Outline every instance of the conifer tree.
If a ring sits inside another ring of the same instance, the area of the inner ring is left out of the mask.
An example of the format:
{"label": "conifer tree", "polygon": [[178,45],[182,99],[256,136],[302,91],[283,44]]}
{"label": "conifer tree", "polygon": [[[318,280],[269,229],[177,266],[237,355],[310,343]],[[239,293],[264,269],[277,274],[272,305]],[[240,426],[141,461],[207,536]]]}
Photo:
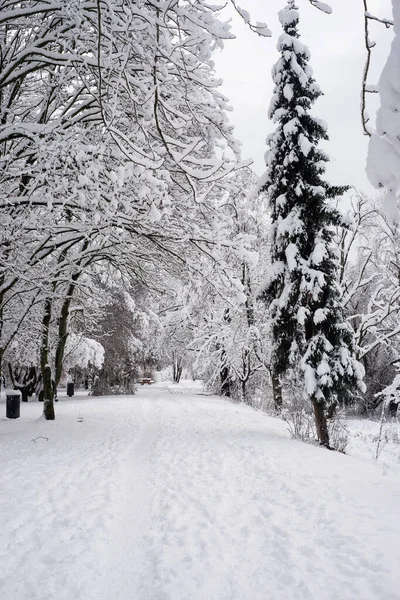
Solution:
{"label": "conifer tree", "polygon": [[329,436],[327,424],[327,411],[356,386],[362,388],[363,367],[354,359],[354,345],[352,329],[346,321],[341,304],[341,294],[337,279],[338,254],[334,242],[334,227],[342,224],[341,214],[330,204],[332,199],[340,197],[348,188],[329,185],[323,178],[328,157],[318,146],[319,142],[328,138],[325,124],[311,115],[310,110],[322,92],[313,78],[309,62],[310,56],[308,48],[300,42],[298,29],[299,15],[294,0],[290,0],[279,15],[284,32],[278,40],[278,49],[281,55],[272,72],[275,88],[268,115],[276,125],[276,129],[267,139],[266,169],[261,188],[266,193],[272,215],[272,265],[266,281],[260,291],[260,296],[269,306],[273,336],[272,369],[275,380],[291,369],[299,370],[304,380],[304,394],[313,403],[317,433],[320,443],[329,447]]}

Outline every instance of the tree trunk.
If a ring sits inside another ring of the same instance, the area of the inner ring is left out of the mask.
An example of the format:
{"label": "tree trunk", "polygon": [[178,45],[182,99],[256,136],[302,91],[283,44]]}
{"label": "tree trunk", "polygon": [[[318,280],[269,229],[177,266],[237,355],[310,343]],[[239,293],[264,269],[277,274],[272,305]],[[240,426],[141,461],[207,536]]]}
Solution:
{"label": "tree trunk", "polygon": [[245,261],[242,265],[242,283],[246,290],[246,300],[245,304],[246,312],[247,323],[249,328],[255,325],[255,321],[254,306],[252,292],[251,288],[250,275],[248,267]]}
{"label": "tree trunk", "polygon": [[42,324],[43,329],[41,346],[40,351],[40,355],[44,403],[43,410],[43,414],[46,420],[55,420],[54,401],[54,394],[51,375],[51,368],[49,362],[50,358],[49,353],[49,331],[51,319],[52,306],[50,297],[45,300],[44,314]]}
{"label": "tree trunk", "polygon": [[319,402],[314,398],[312,398],[313,407],[314,409],[315,421],[318,439],[321,445],[325,446],[326,448],[331,449],[329,442],[329,435],[326,416],[325,412],[325,408],[323,403]]}
{"label": "tree trunk", "polygon": [[175,383],[179,383],[181,378],[183,365],[182,367],[182,359],[181,357],[176,355],[175,351],[173,354],[173,382]]}
{"label": "tree trunk", "polygon": [[228,397],[232,396],[231,395],[231,383],[230,378],[229,367],[227,366],[223,366],[220,371],[220,380],[221,382],[220,395]]}
{"label": "tree trunk", "polygon": [[3,350],[4,349],[0,348],[0,394],[1,394],[3,383],[3,372],[2,368],[3,362]]}
{"label": "tree trunk", "polygon": [[63,362],[65,347],[68,336],[68,332],[67,328],[68,324],[69,310],[72,298],[72,294],[75,287],[71,284],[69,288],[67,296],[63,303],[59,320],[58,335],[58,339],[55,356],[55,382],[57,386],[61,380]]}
{"label": "tree trunk", "polygon": [[283,401],[282,388],[282,384],[279,376],[274,369],[271,372],[272,389],[273,393],[274,405],[276,411],[279,412],[282,410]]}
{"label": "tree trunk", "polygon": [[[3,346],[3,339],[4,317],[4,295],[6,294],[2,290],[0,293],[0,394],[1,394],[3,382],[3,358],[5,350]],[[0,289],[4,290],[3,289],[5,280],[4,273],[0,277]]]}
{"label": "tree trunk", "polygon": [[[72,281],[69,286],[66,296],[63,303],[59,320],[58,335],[58,339],[55,356],[55,384],[57,388],[61,378],[65,349],[65,348],[68,337],[68,323],[72,299],[76,288],[77,282],[83,271],[78,271],[72,275]],[[88,244],[86,241],[82,248],[83,252],[86,248]]]}
{"label": "tree trunk", "polygon": [[247,379],[242,379],[241,382],[241,398],[243,402],[247,404]]}

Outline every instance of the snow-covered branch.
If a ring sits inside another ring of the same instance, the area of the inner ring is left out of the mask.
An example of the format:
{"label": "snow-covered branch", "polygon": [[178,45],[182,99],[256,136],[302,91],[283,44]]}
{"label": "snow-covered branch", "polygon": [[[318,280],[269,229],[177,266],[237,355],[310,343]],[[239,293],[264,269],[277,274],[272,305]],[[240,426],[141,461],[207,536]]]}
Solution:
{"label": "snow-covered branch", "polygon": [[331,6],[324,2],[322,2],[318,0],[309,0],[312,5],[321,11],[327,14],[331,14],[332,13],[332,9]]}
{"label": "snow-covered branch", "polygon": [[240,16],[243,21],[250,29],[252,31],[262,37],[271,37],[272,33],[266,23],[260,22],[256,22],[256,24],[251,22],[251,17],[248,11],[238,6],[235,0],[230,0],[231,3],[236,11]]}

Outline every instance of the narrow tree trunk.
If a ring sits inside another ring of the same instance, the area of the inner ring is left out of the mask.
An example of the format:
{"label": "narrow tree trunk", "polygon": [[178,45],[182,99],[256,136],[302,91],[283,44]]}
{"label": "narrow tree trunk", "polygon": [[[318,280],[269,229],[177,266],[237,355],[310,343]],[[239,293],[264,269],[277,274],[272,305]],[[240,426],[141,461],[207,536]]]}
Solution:
{"label": "narrow tree trunk", "polygon": [[[230,370],[226,360],[226,352],[223,345],[220,348],[220,366],[219,371],[221,386],[220,391],[220,395],[228,397],[232,396],[231,395],[231,383]],[[223,319],[225,323],[230,324],[231,320],[230,311],[227,307],[224,312]]]}
{"label": "narrow tree trunk", "polygon": [[44,314],[42,322],[43,331],[42,336],[42,341],[40,351],[40,356],[43,390],[44,405],[43,408],[43,414],[47,420],[55,420],[54,401],[54,394],[51,375],[51,368],[49,362],[50,358],[49,351],[49,331],[51,319],[51,313],[52,309],[51,298],[46,298],[44,309]]}
{"label": "narrow tree trunk", "polygon": [[[55,356],[55,387],[57,388],[61,378],[65,348],[68,337],[68,322],[70,313],[70,309],[73,296],[76,289],[77,282],[83,271],[80,269],[71,276],[72,280],[68,288],[67,293],[62,306],[59,322],[58,333],[58,339]],[[85,240],[80,251],[84,253],[88,247],[89,241]],[[81,259],[78,263],[79,267],[82,263]]]}
{"label": "narrow tree trunk", "polygon": [[176,383],[179,383],[182,375],[182,364],[181,359],[177,367],[177,372]]}
{"label": "narrow tree trunk", "polygon": [[[0,295],[0,393],[1,395],[3,380],[3,363],[4,349],[2,341],[3,337],[4,319],[3,321],[4,315],[4,307],[3,303],[4,297],[4,292],[1,292]],[[4,286],[4,274],[0,278],[0,287]]]}
{"label": "narrow tree trunk", "polygon": [[242,401],[247,404],[247,379],[242,379],[241,382],[241,393]]}
{"label": "narrow tree trunk", "polygon": [[220,395],[228,397],[232,396],[231,395],[231,383],[229,369],[226,365],[221,368],[220,373],[221,388],[220,389]]}
{"label": "narrow tree trunk", "polygon": [[77,281],[81,273],[80,271],[72,276],[72,282],[69,286],[65,299],[63,303],[59,320],[58,335],[58,339],[55,356],[55,386],[57,387],[61,378],[65,348],[68,337],[68,321],[70,312],[70,308]]}
{"label": "narrow tree trunk", "polygon": [[282,388],[282,384],[279,376],[273,368],[271,374],[272,387],[274,404],[275,409],[278,413],[282,410],[283,402]]}
{"label": "narrow tree trunk", "polygon": [[178,356],[174,351],[173,354],[173,382],[175,383],[179,383],[181,378],[182,372],[182,358]]}
{"label": "narrow tree trunk", "polygon": [[326,448],[330,449],[329,439],[329,435],[327,422],[324,405],[323,403],[319,402],[314,398],[312,400],[314,411],[316,428],[317,432],[318,439],[321,445],[325,446]]}
{"label": "narrow tree trunk", "polygon": [[248,403],[247,392],[247,382],[249,381],[251,374],[251,358],[250,351],[247,347],[242,356],[242,372],[243,374],[240,380],[241,384],[241,398],[244,403]]}
{"label": "narrow tree trunk", "polygon": [[3,350],[4,349],[0,348],[0,394],[1,394],[3,383],[3,373],[2,369],[3,361]]}
{"label": "narrow tree trunk", "polygon": [[[226,362],[226,351],[222,345],[221,352],[221,360],[220,377],[221,385],[220,394],[227,397],[231,397],[231,384],[230,371],[229,367]],[[228,307],[224,312],[223,320],[230,325],[231,321],[230,311]]]}
{"label": "narrow tree trunk", "polygon": [[245,301],[247,323],[249,328],[255,325],[255,321],[254,306],[252,292],[251,288],[250,275],[248,267],[246,263],[242,263],[242,283],[246,290],[246,303]]}

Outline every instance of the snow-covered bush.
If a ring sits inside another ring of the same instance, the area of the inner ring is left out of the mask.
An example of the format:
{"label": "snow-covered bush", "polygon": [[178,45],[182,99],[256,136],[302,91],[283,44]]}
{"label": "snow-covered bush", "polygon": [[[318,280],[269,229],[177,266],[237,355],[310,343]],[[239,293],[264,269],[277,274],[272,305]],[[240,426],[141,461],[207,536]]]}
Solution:
{"label": "snow-covered bush", "polygon": [[93,339],[73,333],[71,333],[68,338],[66,348],[65,362],[64,366],[66,370],[76,367],[87,369],[90,365],[97,369],[101,369],[104,362],[104,348],[101,343]]}
{"label": "snow-covered bush", "polygon": [[308,442],[315,440],[315,425],[312,407],[309,401],[305,401],[301,394],[301,393],[284,402],[284,406],[281,411],[281,416],[287,425],[288,430],[293,438],[302,440]]}
{"label": "snow-covered bush", "polygon": [[348,428],[346,425],[346,413],[345,409],[340,409],[335,411],[334,415],[328,420],[328,424],[330,440],[331,447],[335,450],[342,453],[346,453],[346,449],[347,449],[350,442],[350,433]]}
{"label": "snow-covered bush", "polygon": [[[284,387],[285,391],[283,408],[280,412],[282,419],[286,422],[288,430],[293,438],[302,440],[309,443],[315,443],[317,439],[313,407],[312,405],[302,392],[302,386],[301,375],[295,372],[291,372],[286,377],[284,381]],[[349,442],[349,432],[346,426],[346,413],[344,409],[335,409],[327,420],[330,443],[330,447],[335,450],[340,452],[345,453]]]}
{"label": "snow-covered bush", "polygon": [[289,432],[293,438],[302,440],[308,442],[314,441],[316,436],[314,417],[311,403],[304,396],[302,389],[302,383],[300,374],[295,371],[290,371],[284,379],[284,400],[280,415],[287,425]]}

